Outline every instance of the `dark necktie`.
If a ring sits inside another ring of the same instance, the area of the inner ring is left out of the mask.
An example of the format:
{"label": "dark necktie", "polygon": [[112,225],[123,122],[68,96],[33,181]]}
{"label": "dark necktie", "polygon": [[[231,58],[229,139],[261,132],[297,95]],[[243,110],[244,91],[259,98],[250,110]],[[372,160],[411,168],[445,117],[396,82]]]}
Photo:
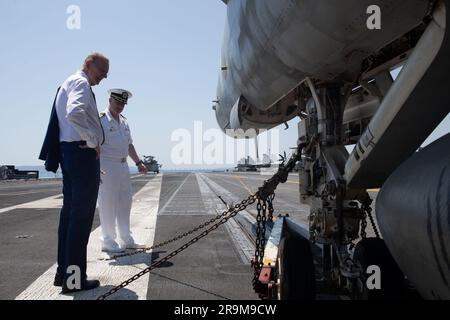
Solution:
{"label": "dark necktie", "polygon": [[[105,140],[105,136],[103,127],[101,123],[100,117],[98,116],[99,121],[102,131],[103,138],[102,139],[101,145],[103,145]],[[95,103],[96,105],[96,98],[94,93],[91,87],[90,88],[91,92],[93,96]],[[97,116],[98,114],[97,104],[96,106]]]}

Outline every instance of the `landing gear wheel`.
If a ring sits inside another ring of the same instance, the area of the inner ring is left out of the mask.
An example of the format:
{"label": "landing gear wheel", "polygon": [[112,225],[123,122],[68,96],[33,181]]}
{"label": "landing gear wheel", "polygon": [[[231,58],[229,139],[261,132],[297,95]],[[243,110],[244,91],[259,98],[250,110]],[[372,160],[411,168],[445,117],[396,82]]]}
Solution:
{"label": "landing gear wheel", "polygon": [[[393,258],[383,240],[378,238],[364,238],[356,245],[353,258],[354,263],[361,267],[363,273],[361,278],[355,280],[353,287],[353,291],[352,295],[354,299],[365,300],[394,300],[403,299],[405,295],[405,278],[402,272]],[[380,270],[380,277],[381,289],[375,289],[369,290],[367,286],[367,279],[372,275],[366,273],[367,268],[372,265],[378,266]]]}
{"label": "landing gear wheel", "polygon": [[315,300],[315,273],[313,259],[309,241],[299,236],[288,234],[280,241],[278,265],[277,272],[278,270],[278,299],[283,300]]}

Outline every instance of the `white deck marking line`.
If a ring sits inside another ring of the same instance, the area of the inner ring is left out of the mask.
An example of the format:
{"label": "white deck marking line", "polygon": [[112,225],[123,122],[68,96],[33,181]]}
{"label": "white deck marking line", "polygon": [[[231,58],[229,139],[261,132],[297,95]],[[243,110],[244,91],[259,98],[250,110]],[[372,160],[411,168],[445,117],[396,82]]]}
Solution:
{"label": "white deck marking line", "polygon": [[[245,196],[240,199],[233,194],[229,191],[220,185],[218,184],[210,178],[203,174],[202,173],[202,177],[206,178],[208,182],[208,184],[212,186],[219,194],[220,195],[224,195],[235,204],[239,203],[245,198],[247,198]],[[250,207],[248,207],[248,209],[240,212],[239,215],[243,216],[247,220],[252,224],[256,222],[256,209],[254,209]],[[226,179],[218,178],[225,182],[234,185],[241,187],[243,186],[230,181],[224,180]],[[250,213],[250,212],[254,212],[255,216]]]}
{"label": "white deck marking line", "polygon": [[[302,224],[309,225],[308,214],[309,211],[305,204],[299,204],[299,206],[296,206],[286,201],[283,205],[291,208],[295,210],[300,210],[305,214],[300,216],[294,217],[291,213],[291,218],[301,221]],[[242,199],[237,198],[234,194],[229,191],[211,180],[212,181],[210,184],[217,187],[221,195],[224,195],[233,201],[234,204],[239,203]],[[257,213],[255,206],[251,208],[249,207],[248,209],[240,213],[250,222],[253,223],[256,221],[256,217]],[[284,213],[287,211],[281,211],[277,208],[275,208],[275,214],[278,215],[278,213]],[[222,178],[218,178],[225,182],[233,184],[233,183]],[[250,214],[249,212],[253,213],[254,215]]]}
{"label": "white deck marking line", "polygon": [[0,214],[3,213],[13,210],[18,209],[37,209],[48,208],[50,209],[61,208],[63,202],[62,195],[63,194],[59,194],[45,198],[29,202],[16,205],[0,209]]}
{"label": "white deck marking line", "polygon": [[[244,264],[250,264],[251,259],[253,258],[255,247],[253,243],[243,231],[233,217],[225,224],[226,229],[227,229],[241,259]],[[216,216],[216,208],[221,213],[227,210],[224,204],[220,201],[211,189],[211,187],[216,188],[213,181],[204,175],[195,173],[202,196],[207,211]],[[246,213],[246,214],[251,216],[250,214]]]}
{"label": "white deck marking line", "polygon": [[[87,270],[89,278],[100,279],[101,286],[93,290],[78,292],[74,294],[66,295],[60,294],[61,288],[53,286],[53,280],[56,270],[57,265],[55,264],[42,275],[33,282],[29,287],[16,297],[16,300],[91,300],[105,293],[113,287],[121,283],[148,266],[150,259],[149,255],[143,254],[122,258],[115,261],[107,261],[103,260],[107,255],[101,252],[101,243],[100,239],[101,231],[100,226],[91,233],[88,248],[88,265]],[[161,187],[162,173],[148,182],[141,190],[134,195],[130,223],[135,240],[141,243],[145,243],[149,246],[153,245],[154,239]],[[108,299],[133,300],[138,300],[146,299],[149,277],[148,273],[125,288],[120,290]]]}
{"label": "white deck marking line", "polygon": [[[249,180],[255,180],[263,182],[272,176],[271,174],[270,177],[266,175],[252,174],[248,173],[244,174],[232,174],[234,173],[227,174],[213,173],[215,172],[211,173],[208,173],[215,176],[220,176],[230,178],[230,177],[234,178],[239,177]],[[286,182],[297,184],[300,182],[296,181],[289,180],[290,177],[295,176],[295,174],[290,173],[287,181]],[[259,176],[259,178],[255,177]]]}
{"label": "white deck marking line", "polygon": [[[59,194],[45,198],[37,200],[8,207],[0,209],[0,214],[3,213],[17,209],[46,209],[44,208],[52,209],[61,208],[63,202],[62,198],[63,194]],[[140,177],[144,175],[137,175],[139,176],[132,177],[132,179],[136,177]]]}
{"label": "white deck marking line", "polygon": [[166,208],[171,202],[176,195],[185,183],[187,180],[191,175],[191,173],[189,173],[183,181],[176,190],[165,204],[163,208],[160,210],[160,214],[162,214]]}
{"label": "white deck marking line", "polygon": [[[293,203],[285,202],[284,205],[285,206],[292,208],[294,210],[298,210],[300,209],[306,213],[308,212],[308,209],[305,209],[305,205],[299,204],[298,206],[291,204]],[[213,173],[214,177],[215,176],[222,181],[226,183],[240,187],[242,187],[243,186],[223,178],[226,175],[221,175]],[[241,201],[243,199],[239,199],[226,189],[223,189],[226,195],[235,203],[237,203]],[[256,213],[256,209],[252,208],[247,210],[248,212],[252,212],[256,217],[257,211]],[[306,223],[308,223],[308,219],[306,218],[305,217],[302,221]],[[249,220],[250,222],[253,220]],[[220,184],[219,187],[221,187]]]}
{"label": "white deck marking line", "polygon": [[42,193],[43,190],[27,190],[29,191],[25,191],[13,193],[0,193],[0,196],[14,196],[29,195],[31,194]]}
{"label": "white deck marking line", "polygon": [[[202,176],[203,177],[207,180],[209,185],[213,187],[219,195],[226,196],[226,198],[230,199],[234,202],[232,203],[235,204],[240,203],[244,198],[239,199],[233,194],[228,190],[223,187],[205,175],[203,173]],[[237,214],[245,218],[248,222],[252,224],[256,222],[256,209],[252,209],[250,205],[247,209],[240,212]],[[255,212],[255,216],[254,216],[249,212],[253,212],[253,211]]]}

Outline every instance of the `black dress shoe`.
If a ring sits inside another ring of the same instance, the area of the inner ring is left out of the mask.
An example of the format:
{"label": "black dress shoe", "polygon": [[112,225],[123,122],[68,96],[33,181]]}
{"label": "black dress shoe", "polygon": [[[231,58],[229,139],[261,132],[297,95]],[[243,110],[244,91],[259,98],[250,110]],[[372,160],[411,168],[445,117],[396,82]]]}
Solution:
{"label": "black dress shoe", "polygon": [[62,293],[64,294],[68,293],[72,293],[80,291],[90,290],[96,288],[100,286],[100,282],[97,280],[86,280],[82,282],[81,287],[82,288],[76,289],[78,288],[70,289],[66,287],[68,286],[64,285],[63,285],[62,289]]}
{"label": "black dress shoe", "polygon": [[59,273],[57,272],[55,275],[54,281],[53,285],[58,287],[62,286],[63,282],[63,276]]}
{"label": "black dress shoe", "polygon": [[[58,287],[62,287],[63,285],[64,278],[63,274],[57,271],[54,278],[54,282],[53,285]],[[86,275],[84,278],[86,279]]]}

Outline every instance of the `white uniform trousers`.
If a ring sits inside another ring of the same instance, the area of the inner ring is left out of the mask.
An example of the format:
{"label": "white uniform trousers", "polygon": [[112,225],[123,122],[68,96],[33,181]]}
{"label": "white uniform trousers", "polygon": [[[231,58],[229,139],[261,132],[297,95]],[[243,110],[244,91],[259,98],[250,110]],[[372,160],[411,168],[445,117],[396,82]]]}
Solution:
{"label": "white uniform trousers", "polygon": [[132,191],[128,165],[127,162],[120,162],[120,160],[112,160],[100,158],[101,169],[107,174],[101,174],[101,180],[98,197],[98,206],[102,232],[102,241],[104,246],[110,246],[115,244],[116,236],[116,225],[120,240],[126,244],[133,243],[134,241],[131,234],[130,225],[130,213],[132,201]]}

